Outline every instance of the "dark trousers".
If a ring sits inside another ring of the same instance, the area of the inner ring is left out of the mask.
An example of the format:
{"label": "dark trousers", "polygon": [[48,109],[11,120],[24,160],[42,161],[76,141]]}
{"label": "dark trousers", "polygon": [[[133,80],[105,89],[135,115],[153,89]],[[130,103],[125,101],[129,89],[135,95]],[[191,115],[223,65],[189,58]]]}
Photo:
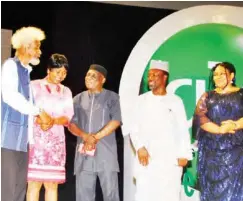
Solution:
{"label": "dark trousers", "polygon": [[27,180],[28,160],[28,153],[26,152],[16,151],[3,148],[1,148],[1,201],[23,201],[25,197],[26,191]]}
{"label": "dark trousers", "polygon": [[81,171],[80,173],[76,174],[76,201],[95,201],[95,197],[96,183],[97,177],[99,178],[102,191],[103,195],[103,200],[106,201],[119,201],[118,180],[118,173],[109,171],[99,172],[96,173],[94,172]]}

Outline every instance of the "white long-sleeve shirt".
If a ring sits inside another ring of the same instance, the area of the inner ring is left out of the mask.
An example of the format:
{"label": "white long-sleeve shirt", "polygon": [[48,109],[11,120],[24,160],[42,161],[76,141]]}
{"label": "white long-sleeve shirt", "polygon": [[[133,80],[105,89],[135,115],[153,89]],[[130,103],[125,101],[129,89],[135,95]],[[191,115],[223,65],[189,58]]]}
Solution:
{"label": "white long-sleeve shirt", "polygon": [[[28,130],[29,142],[33,142],[33,116],[38,115],[39,113],[39,108],[33,105],[33,98],[32,94],[31,87],[29,87],[29,101],[20,93],[18,91],[18,78],[19,80],[17,69],[17,65],[13,60],[9,59],[3,64],[2,69],[1,84],[2,88],[1,89],[2,97],[3,101],[16,110],[23,114],[29,115],[28,124]],[[32,71],[32,67],[28,65],[25,65],[21,64],[26,68],[27,68],[29,73]]]}

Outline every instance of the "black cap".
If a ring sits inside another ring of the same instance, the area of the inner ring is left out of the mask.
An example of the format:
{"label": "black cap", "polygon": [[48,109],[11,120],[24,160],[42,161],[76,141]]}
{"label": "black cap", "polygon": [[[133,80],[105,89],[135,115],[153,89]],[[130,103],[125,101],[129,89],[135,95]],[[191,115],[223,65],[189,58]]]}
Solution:
{"label": "black cap", "polygon": [[107,75],[107,70],[102,66],[97,64],[93,64],[89,66],[91,67],[89,69],[95,70],[102,74],[106,79]]}

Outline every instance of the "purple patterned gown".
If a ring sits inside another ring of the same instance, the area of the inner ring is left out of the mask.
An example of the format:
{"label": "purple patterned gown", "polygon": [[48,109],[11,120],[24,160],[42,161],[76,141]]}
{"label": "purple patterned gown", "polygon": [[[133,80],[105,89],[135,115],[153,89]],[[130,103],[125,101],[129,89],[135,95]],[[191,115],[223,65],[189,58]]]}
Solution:
{"label": "purple patterned gown", "polygon": [[193,126],[193,134],[195,134],[198,141],[198,169],[199,183],[201,194],[201,201],[243,201],[243,129],[236,131],[235,134],[230,134],[218,135],[207,132],[200,128],[200,125],[209,122],[213,122],[220,125],[222,121],[229,120],[237,120],[243,117],[243,88],[238,91],[226,94],[219,94],[213,91],[207,92],[202,96],[197,105],[194,117]]}

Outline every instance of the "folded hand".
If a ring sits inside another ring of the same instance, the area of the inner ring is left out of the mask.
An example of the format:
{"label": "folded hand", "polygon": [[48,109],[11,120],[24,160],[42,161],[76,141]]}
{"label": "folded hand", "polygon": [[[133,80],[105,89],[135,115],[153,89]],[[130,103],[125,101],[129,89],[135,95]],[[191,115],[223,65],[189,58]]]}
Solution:
{"label": "folded hand", "polygon": [[220,134],[225,134],[229,133],[234,134],[235,132],[236,126],[235,122],[231,120],[229,120],[221,122],[220,130]]}
{"label": "folded hand", "polygon": [[96,148],[96,145],[98,141],[96,140],[98,139],[96,139],[94,134],[89,134],[85,137],[84,142],[84,148],[86,151],[90,151]]}

